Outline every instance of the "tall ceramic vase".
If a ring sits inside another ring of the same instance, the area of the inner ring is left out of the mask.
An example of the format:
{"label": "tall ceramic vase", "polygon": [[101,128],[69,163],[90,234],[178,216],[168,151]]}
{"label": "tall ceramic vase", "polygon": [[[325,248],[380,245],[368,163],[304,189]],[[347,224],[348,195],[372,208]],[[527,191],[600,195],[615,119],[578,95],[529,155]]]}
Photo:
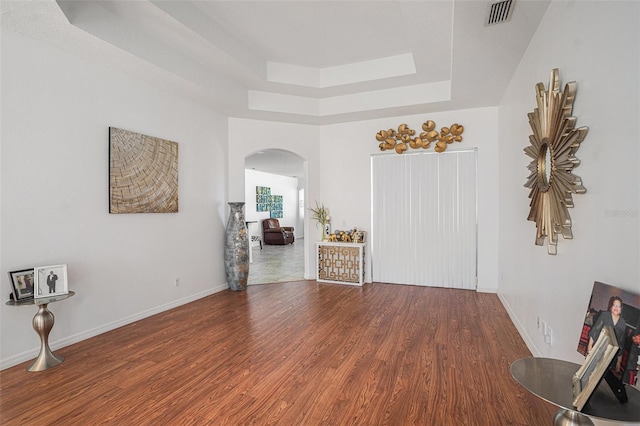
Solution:
{"label": "tall ceramic vase", "polygon": [[244,202],[229,202],[230,210],[229,218],[227,223],[225,237],[225,248],[224,257],[226,277],[229,288],[233,291],[239,291],[246,290],[249,272],[249,244],[244,212]]}

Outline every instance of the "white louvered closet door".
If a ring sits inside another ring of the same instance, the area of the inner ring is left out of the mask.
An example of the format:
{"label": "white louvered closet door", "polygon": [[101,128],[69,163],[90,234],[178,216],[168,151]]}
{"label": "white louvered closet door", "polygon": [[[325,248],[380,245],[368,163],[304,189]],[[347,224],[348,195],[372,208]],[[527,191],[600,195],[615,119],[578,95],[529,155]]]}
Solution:
{"label": "white louvered closet door", "polygon": [[372,277],[374,282],[392,283],[464,289],[475,289],[477,272],[476,150],[465,151],[446,151],[442,153],[410,153],[372,156],[372,230],[371,241]]}

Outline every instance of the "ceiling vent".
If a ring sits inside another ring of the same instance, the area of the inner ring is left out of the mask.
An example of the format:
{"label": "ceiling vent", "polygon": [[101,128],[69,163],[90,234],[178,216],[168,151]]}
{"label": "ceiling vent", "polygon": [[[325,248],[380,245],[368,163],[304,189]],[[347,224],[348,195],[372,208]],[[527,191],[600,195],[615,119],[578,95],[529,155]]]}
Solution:
{"label": "ceiling vent", "polygon": [[500,23],[509,21],[511,17],[513,9],[514,0],[506,0],[502,1],[496,2],[488,4],[487,15],[485,22],[485,26],[488,26]]}

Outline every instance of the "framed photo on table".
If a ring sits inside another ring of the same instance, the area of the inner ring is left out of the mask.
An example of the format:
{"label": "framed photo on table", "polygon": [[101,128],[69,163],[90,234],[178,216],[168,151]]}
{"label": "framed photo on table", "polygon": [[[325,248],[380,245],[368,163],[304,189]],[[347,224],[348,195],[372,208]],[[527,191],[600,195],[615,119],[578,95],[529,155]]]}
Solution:
{"label": "framed photo on table", "polygon": [[9,272],[9,275],[13,297],[15,301],[34,298],[34,268],[26,269]]}
{"label": "framed photo on table", "polygon": [[575,374],[573,378],[573,404],[579,412],[582,409],[597,386],[606,373],[619,348],[613,328],[609,326],[604,326],[598,339],[582,365]]}
{"label": "framed photo on table", "polygon": [[61,265],[54,265],[38,267],[34,268],[34,276],[35,280],[34,289],[34,297],[37,298],[54,296],[55,295],[68,294],[67,267],[66,263]]}

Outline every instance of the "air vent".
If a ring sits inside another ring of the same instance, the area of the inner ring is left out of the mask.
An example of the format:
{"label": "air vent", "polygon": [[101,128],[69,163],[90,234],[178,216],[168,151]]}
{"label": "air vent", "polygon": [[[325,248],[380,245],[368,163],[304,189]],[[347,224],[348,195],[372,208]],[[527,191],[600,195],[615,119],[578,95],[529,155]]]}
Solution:
{"label": "air vent", "polygon": [[487,12],[487,16],[485,22],[485,26],[487,26],[509,21],[511,17],[513,9],[513,0],[505,0],[500,2],[490,3]]}

